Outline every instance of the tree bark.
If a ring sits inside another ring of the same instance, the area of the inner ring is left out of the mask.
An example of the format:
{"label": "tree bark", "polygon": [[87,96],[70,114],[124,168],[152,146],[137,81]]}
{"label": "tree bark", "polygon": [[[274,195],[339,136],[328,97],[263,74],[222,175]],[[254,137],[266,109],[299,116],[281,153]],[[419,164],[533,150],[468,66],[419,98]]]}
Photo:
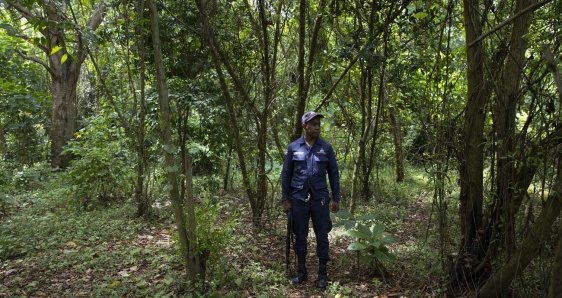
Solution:
{"label": "tree bark", "polygon": [[402,145],[403,143],[402,133],[400,125],[397,119],[397,111],[395,107],[391,103],[388,108],[391,128],[391,131],[393,135],[394,148],[395,164],[395,180],[398,184],[403,181],[405,176],[404,168],[403,147]]}
{"label": "tree bark", "polygon": [[[137,37],[137,43],[139,59],[140,102],[139,117],[137,129],[137,139],[136,143],[137,159],[137,182],[135,186],[135,196],[137,203],[137,213],[139,217],[151,215],[152,208],[148,197],[144,192],[145,169],[146,159],[146,154],[144,145],[145,141],[145,120],[146,116],[145,77],[145,71],[146,51],[144,45],[144,32],[140,22],[136,22],[135,29]],[[139,0],[136,6],[136,12],[138,16],[141,16],[144,9],[143,0]]]}
{"label": "tree bark", "polygon": [[551,233],[551,228],[554,222],[559,216],[562,209],[562,192],[560,188],[562,184],[562,160],[558,160],[557,173],[555,186],[553,187],[554,191],[549,197],[543,209],[530,229],[528,234],[523,240],[521,245],[507,263],[503,266],[491,277],[487,281],[478,292],[478,298],[495,298],[506,290],[515,277],[517,277],[539,253],[542,246],[545,240]]}
{"label": "tree bark", "polygon": [[559,231],[558,236],[558,241],[556,253],[554,262],[552,266],[551,276],[548,294],[548,298],[562,298],[562,231]]}
{"label": "tree bark", "polygon": [[[461,166],[459,170],[461,187],[460,198],[460,212],[462,241],[461,246],[461,251],[472,245],[478,229],[482,226],[483,179],[484,161],[483,146],[484,124],[485,117],[484,112],[484,106],[489,96],[489,90],[484,75],[484,52],[482,45],[479,43],[467,48],[467,56],[468,72],[467,76],[468,98],[465,110],[465,122],[463,133],[465,140],[461,156],[459,158]],[[482,22],[479,7],[479,0],[463,0],[464,12],[466,45],[481,35],[482,30],[481,26]]]}
{"label": "tree bark", "polygon": [[[524,62],[524,55],[527,48],[526,34],[531,20],[531,11],[519,17],[513,26],[507,60],[503,73],[502,80],[499,87],[497,100],[494,106],[494,122],[496,137],[498,141],[497,154],[497,179],[496,183],[498,207],[503,219],[501,223],[502,246],[509,253],[513,252],[515,243],[515,215],[518,209],[515,203],[514,190],[516,186],[513,184],[515,177],[515,162],[513,155],[515,151],[516,107],[521,95],[520,86]],[[517,12],[522,11],[532,2],[528,0],[517,0]]]}

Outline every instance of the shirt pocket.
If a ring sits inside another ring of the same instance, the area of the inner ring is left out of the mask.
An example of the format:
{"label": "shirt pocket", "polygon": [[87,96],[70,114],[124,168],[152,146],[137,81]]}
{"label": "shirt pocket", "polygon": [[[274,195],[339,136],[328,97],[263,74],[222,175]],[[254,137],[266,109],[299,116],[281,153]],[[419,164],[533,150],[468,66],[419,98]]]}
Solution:
{"label": "shirt pocket", "polygon": [[[307,168],[306,159],[304,152],[293,152],[292,161],[293,161],[294,169],[295,171],[299,173],[302,172],[306,172]],[[298,154],[301,153],[303,154]]]}
{"label": "shirt pocket", "polygon": [[316,169],[315,173],[319,175],[325,175],[328,163],[328,157],[324,155],[315,155],[314,157],[316,164]]}

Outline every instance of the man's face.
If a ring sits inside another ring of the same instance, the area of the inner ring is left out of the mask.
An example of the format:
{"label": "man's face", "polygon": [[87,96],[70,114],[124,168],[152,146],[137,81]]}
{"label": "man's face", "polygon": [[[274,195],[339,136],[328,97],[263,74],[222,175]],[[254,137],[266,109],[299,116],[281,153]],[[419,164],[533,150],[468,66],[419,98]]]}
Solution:
{"label": "man's face", "polygon": [[316,138],[319,137],[320,131],[320,117],[316,117],[304,124],[302,124],[304,130],[306,135]]}

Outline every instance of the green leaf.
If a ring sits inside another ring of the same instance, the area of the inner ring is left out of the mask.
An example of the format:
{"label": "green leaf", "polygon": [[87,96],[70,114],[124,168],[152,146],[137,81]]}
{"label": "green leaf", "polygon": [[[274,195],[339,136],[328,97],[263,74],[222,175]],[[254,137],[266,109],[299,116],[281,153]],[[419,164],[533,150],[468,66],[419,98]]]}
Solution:
{"label": "green leaf", "polygon": [[353,215],[345,210],[346,209],[340,208],[340,209],[336,214],[335,212],[334,216],[343,219],[349,219],[353,218]]}
{"label": "green leaf", "polygon": [[[373,236],[371,233],[370,229],[366,226],[362,224],[358,224],[357,226],[357,230],[362,233],[366,235],[370,238]],[[370,241],[371,241],[371,239],[367,239]]]}
{"label": "green leaf", "polygon": [[428,16],[429,15],[425,12],[419,12],[415,14],[414,13],[414,17],[417,19],[422,19]]}
{"label": "green leaf", "polygon": [[164,187],[163,191],[164,189],[164,192],[170,192],[173,188],[174,187],[170,184],[168,184]]}
{"label": "green leaf", "polygon": [[369,248],[370,246],[367,245],[363,243],[357,242],[353,242],[348,246],[347,250],[364,250]]}
{"label": "green leaf", "polygon": [[8,24],[2,24],[4,23],[0,24],[0,28],[4,29],[9,36],[16,36],[17,34],[17,33],[16,29],[12,27],[12,26]]}
{"label": "green leaf", "polygon": [[344,225],[345,229],[348,230],[349,230],[355,227],[356,223],[355,221],[347,220],[345,220]]}
{"label": "green leaf", "polygon": [[390,244],[392,244],[398,242],[398,238],[395,237],[395,236],[388,234],[382,239],[381,243],[385,245]]}
{"label": "green leaf", "polygon": [[172,144],[167,144],[163,146],[163,149],[167,152],[171,154],[175,153],[176,151],[176,149],[174,145]]}
{"label": "green leaf", "polygon": [[382,252],[377,250],[376,252],[375,250],[375,257],[379,260],[383,261],[388,260],[390,260],[390,257],[386,254]]}
{"label": "green leaf", "polygon": [[61,65],[62,63],[63,65],[68,58],[68,56],[65,52],[61,58]]}
{"label": "green leaf", "polygon": [[56,53],[62,49],[62,47],[60,46],[56,46],[52,48],[50,55],[52,55]]}
{"label": "green leaf", "polygon": [[373,236],[373,240],[376,240],[381,237],[384,231],[384,227],[383,225],[379,225],[375,224],[376,225],[371,226],[371,232]]}
{"label": "green leaf", "polygon": [[346,230],[344,233],[345,235],[357,238],[363,239],[370,242],[371,238],[370,236],[360,232],[356,230]]}

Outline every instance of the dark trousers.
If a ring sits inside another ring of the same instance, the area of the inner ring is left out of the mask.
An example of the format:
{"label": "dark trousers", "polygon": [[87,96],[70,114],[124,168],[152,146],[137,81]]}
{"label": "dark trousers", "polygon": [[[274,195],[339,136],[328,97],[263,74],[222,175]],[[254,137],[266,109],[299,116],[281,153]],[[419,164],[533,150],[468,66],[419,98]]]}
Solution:
{"label": "dark trousers", "polygon": [[328,234],[332,228],[332,223],[330,217],[329,199],[311,199],[307,202],[295,199],[292,200],[293,224],[293,232],[295,235],[295,240],[294,249],[297,256],[307,256],[307,240],[309,228],[309,222],[312,218],[312,223],[317,243],[316,250],[318,258],[329,260],[329,245]]}

